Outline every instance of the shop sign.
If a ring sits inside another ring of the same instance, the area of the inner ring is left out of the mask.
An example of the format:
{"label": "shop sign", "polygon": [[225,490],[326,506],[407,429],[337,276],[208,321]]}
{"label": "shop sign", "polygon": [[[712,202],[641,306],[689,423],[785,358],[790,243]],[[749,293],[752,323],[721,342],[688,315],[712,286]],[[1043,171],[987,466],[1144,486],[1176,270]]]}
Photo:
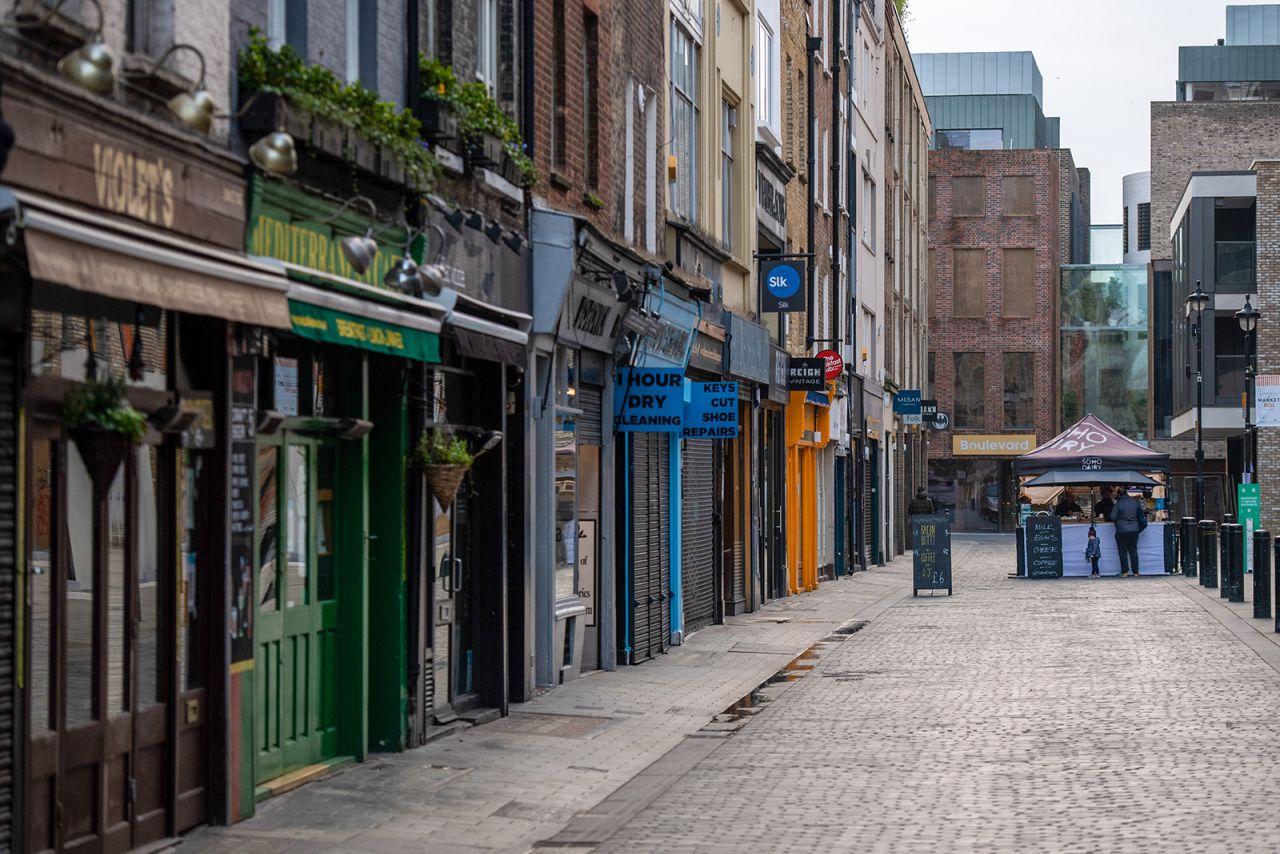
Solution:
{"label": "shop sign", "polygon": [[844,362],[840,354],[833,350],[823,350],[816,355],[824,360],[825,379],[829,381],[837,379],[843,371],[844,367]]}
{"label": "shop sign", "polygon": [[953,456],[1017,456],[1028,453],[1036,447],[1036,438],[1034,434],[1011,434],[981,435],[953,435]]}
{"label": "shop sign", "polygon": [[768,332],[765,328],[742,318],[730,312],[725,312],[725,325],[728,332],[728,373],[736,377],[762,384],[768,384],[772,372],[772,343]]}
{"label": "shop sign", "polygon": [[614,384],[614,424],[616,432],[657,432],[680,433],[682,428],[684,403],[682,368],[638,368],[622,367],[615,369]]}
{"label": "shop sign", "polygon": [[1255,380],[1255,407],[1256,411],[1255,422],[1257,427],[1280,427],[1280,375],[1258,375]]}
{"label": "shop sign", "polygon": [[895,414],[921,416],[921,394],[919,390],[909,389],[904,389],[894,393],[893,410]]}
{"label": "shop sign", "polygon": [[582,280],[575,279],[569,289],[568,303],[561,319],[559,330],[560,337],[575,344],[604,352],[612,352],[622,311],[622,306],[612,291],[596,287]]}
{"label": "shop sign", "polygon": [[1245,563],[1246,571],[1253,571],[1252,551],[1253,533],[1261,527],[1260,501],[1260,483],[1242,483],[1237,485],[1237,523],[1244,527],[1245,552]]}
{"label": "shop sign", "polygon": [[779,245],[786,245],[786,224],[787,212],[785,183],[769,171],[758,166],[757,171],[757,224]]}
{"label": "shop sign", "polygon": [[593,519],[579,519],[578,524],[578,596],[586,610],[586,626],[591,627],[596,626],[595,592],[597,588],[596,582],[597,564],[596,554],[597,550],[597,541],[596,537],[597,521]]}
{"label": "shop sign", "polygon": [[825,371],[825,360],[818,358],[790,358],[788,373],[788,388],[792,391],[819,392],[825,392],[826,388]]}
{"label": "shop sign", "polygon": [[290,318],[294,334],[308,339],[325,343],[340,344],[425,362],[440,362],[438,335],[428,332],[348,314],[344,312],[289,299]]}
{"label": "shop sign", "polygon": [[688,397],[684,407],[684,423],[682,433],[682,438],[725,439],[737,438],[738,433],[738,384],[734,382],[689,382]]}
{"label": "shop sign", "polygon": [[15,84],[5,88],[2,110],[11,125],[20,129],[5,172],[6,182],[137,221],[229,248],[241,249],[244,241],[244,179],[231,161],[225,170],[209,167],[208,157],[187,157],[174,146],[157,146],[144,136],[141,127],[114,133],[106,129],[108,120],[87,111],[84,121],[66,112],[50,110],[47,92],[29,92]]}
{"label": "shop sign", "polygon": [[689,367],[718,374],[723,370],[723,341],[700,331],[695,335],[690,354]]}
{"label": "shop sign", "polygon": [[789,313],[806,311],[805,278],[803,260],[795,258],[762,258],[760,262],[761,302],[761,312]]}
{"label": "shop sign", "polygon": [[789,399],[789,371],[790,355],[784,350],[774,345],[773,350],[773,374],[769,385],[768,396],[771,401],[783,404],[787,403]]}
{"label": "shop sign", "polygon": [[[331,226],[318,226],[309,222],[292,222],[274,212],[270,213],[257,212],[253,218],[246,249],[247,254],[274,258],[325,274],[354,280],[379,288],[385,288],[383,277],[400,258],[402,254],[387,246],[382,247],[364,274],[356,272],[342,254],[339,244],[341,237],[364,232],[338,230]],[[400,242],[393,236],[388,239],[394,243]]]}
{"label": "shop sign", "polygon": [[677,367],[682,370],[687,366],[694,332],[699,322],[699,310],[694,303],[680,298],[671,293],[662,290],[648,294],[645,308],[656,322],[656,331],[642,336],[636,362],[637,366],[650,367]]}

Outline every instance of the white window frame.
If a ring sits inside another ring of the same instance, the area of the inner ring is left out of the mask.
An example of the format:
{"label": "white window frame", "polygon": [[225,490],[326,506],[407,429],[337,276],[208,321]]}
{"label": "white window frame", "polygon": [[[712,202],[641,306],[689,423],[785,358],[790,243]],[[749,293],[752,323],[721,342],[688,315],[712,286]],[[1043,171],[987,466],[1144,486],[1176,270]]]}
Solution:
{"label": "white window frame", "polygon": [[738,120],[737,115],[738,107],[727,100],[722,99],[721,128],[721,161],[722,183],[721,193],[722,213],[722,240],[728,248],[732,249],[734,245],[734,232],[735,228],[734,207],[737,203],[735,154]]}
{"label": "white window frame", "polygon": [[346,48],[345,79],[347,83],[356,83],[360,81],[360,12],[361,0],[346,0],[346,9],[345,13],[346,21]]}
{"label": "white window frame", "polygon": [[758,17],[758,28],[757,65],[757,120],[758,124],[767,126],[771,124],[773,115],[774,74],[773,61],[774,35],[767,21],[762,17]]}
{"label": "white window frame", "polygon": [[267,0],[267,18],[266,33],[268,46],[276,51],[286,43],[286,0]]}
{"label": "white window frame", "polygon": [[[698,101],[700,78],[700,45],[682,20],[673,15],[671,21],[671,52],[669,74],[669,118],[671,133],[671,151],[677,155],[676,180],[669,185],[669,208],[676,214],[690,221],[698,221],[698,187],[699,178],[698,159],[700,140],[700,110]],[[689,76],[691,81],[690,91],[686,92],[677,82],[675,71],[678,53],[676,47],[678,41],[688,47],[684,55],[691,67]],[[687,108],[689,112],[687,134],[687,140],[678,138],[676,114],[678,108]]]}
{"label": "white window frame", "polygon": [[477,0],[477,24],[476,77],[492,90],[496,90],[498,77],[498,0]]}

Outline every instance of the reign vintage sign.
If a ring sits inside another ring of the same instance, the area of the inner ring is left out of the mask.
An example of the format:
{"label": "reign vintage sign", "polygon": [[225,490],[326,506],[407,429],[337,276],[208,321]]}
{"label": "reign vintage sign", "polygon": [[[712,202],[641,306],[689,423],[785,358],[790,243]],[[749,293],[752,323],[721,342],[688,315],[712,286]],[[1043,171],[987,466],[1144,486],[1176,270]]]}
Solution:
{"label": "reign vintage sign", "polygon": [[214,154],[193,144],[156,145],[156,135],[142,136],[139,128],[125,125],[106,110],[96,111],[88,122],[71,112],[61,111],[49,93],[30,90],[16,81],[6,80],[0,110],[16,131],[16,140],[4,176],[6,184],[40,193],[235,250],[243,247],[245,214],[244,186],[240,163],[228,154]]}

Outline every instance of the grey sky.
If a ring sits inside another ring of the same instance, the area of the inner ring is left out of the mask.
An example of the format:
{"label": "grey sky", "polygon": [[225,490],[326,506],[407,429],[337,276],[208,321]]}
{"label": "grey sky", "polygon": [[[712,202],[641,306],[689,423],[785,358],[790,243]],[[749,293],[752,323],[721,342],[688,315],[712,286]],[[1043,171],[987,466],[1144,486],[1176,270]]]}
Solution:
{"label": "grey sky", "polygon": [[1072,3],[1045,0],[911,0],[907,31],[911,49],[918,52],[1032,50],[1044,77],[1044,112],[1062,117],[1061,144],[1072,149],[1076,164],[1092,170],[1092,220],[1096,225],[1121,221],[1121,176],[1149,169],[1149,103],[1154,100],[1173,100],[1177,73],[1177,48],[1181,45],[1209,45],[1225,35],[1225,3],[1212,0],[1078,0]]}

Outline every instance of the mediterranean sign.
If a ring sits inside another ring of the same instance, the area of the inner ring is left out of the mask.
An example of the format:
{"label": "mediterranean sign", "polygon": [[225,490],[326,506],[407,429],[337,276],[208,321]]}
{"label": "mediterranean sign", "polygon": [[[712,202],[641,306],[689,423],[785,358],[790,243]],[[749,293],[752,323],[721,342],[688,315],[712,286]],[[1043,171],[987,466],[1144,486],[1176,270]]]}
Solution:
{"label": "mediterranean sign", "polygon": [[788,370],[788,386],[791,391],[812,391],[825,392],[826,388],[825,373],[825,360],[818,358],[794,358],[790,359]]}
{"label": "mediterranean sign", "polygon": [[439,337],[434,333],[413,329],[395,324],[375,321],[343,312],[289,299],[290,320],[294,334],[316,341],[351,346],[425,362],[440,362]]}
{"label": "mediterranean sign", "polygon": [[1063,577],[1062,532],[1061,521],[1054,515],[1037,515],[1026,518],[1027,575],[1031,578],[1059,578]]}
{"label": "mediterranean sign", "polygon": [[1035,447],[1036,437],[1032,434],[1009,434],[981,435],[953,435],[953,455],[960,456],[1018,456],[1029,452]]}
{"label": "mediterranean sign", "polygon": [[657,432],[678,433],[682,432],[684,403],[682,370],[673,368],[636,368],[622,367],[614,370],[614,424],[616,432]]}
{"label": "mediterranean sign", "polygon": [[952,574],[950,540],[950,522],[946,516],[934,514],[922,514],[911,517],[913,552],[913,597],[921,590],[946,590],[950,596],[952,592]]}
{"label": "mediterranean sign", "polygon": [[761,297],[761,311],[783,313],[800,312],[805,310],[804,268],[799,259],[762,259],[760,265]]}
{"label": "mediterranean sign", "polygon": [[684,405],[683,438],[733,439],[738,436],[738,421],[737,404],[738,384],[734,382],[689,382],[688,397]]}

